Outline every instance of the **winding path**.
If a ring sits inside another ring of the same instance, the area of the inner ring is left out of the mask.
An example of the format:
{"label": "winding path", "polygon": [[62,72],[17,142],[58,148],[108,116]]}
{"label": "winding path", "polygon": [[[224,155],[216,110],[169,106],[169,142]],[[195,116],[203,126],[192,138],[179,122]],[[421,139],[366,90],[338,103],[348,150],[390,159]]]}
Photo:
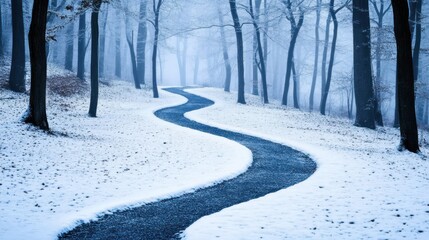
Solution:
{"label": "winding path", "polygon": [[178,234],[200,218],[237,204],[263,196],[298,183],[309,177],[316,170],[316,164],[307,156],[286,146],[259,138],[247,135],[224,130],[199,123],[185,118],[184,113],[212,105],[212,101],[202,97],[188,93],[179,88],[170,88],[165,90],[188,98],[188,102],[182,105],[158,110],[155,115],[164,120],[186,127],[228,138],[245,146],[253,152],[253,164],[246,172],[231,180],[223,182],[217,185],[178,197],[164,200],[128,210],[104,216],[97,221],[81,225],[60,237],[60,239],[165,239],[178,238]]}

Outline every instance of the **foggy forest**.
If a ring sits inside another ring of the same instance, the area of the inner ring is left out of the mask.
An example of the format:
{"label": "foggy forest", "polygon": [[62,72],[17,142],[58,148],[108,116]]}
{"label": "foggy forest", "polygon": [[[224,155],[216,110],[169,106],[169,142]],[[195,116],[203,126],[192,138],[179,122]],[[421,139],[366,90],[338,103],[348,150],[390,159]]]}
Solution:
{"label": "foggy forest", "polygon": [[429,162],[429,64],[428,1],[419,0],[71,0],[1,0],[0,9],[0,239],[358,239],[429,239]]}

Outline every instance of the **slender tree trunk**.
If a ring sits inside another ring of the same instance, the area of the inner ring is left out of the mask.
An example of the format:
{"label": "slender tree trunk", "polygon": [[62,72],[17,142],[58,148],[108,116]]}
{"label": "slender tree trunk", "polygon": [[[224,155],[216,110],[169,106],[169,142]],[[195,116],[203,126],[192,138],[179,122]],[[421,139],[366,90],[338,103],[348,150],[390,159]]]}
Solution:
{"label": "slender tree trunk", "polygon": [[226,92],[230,92],[231,78],[231,74],[232,70],[229,57],[225,31],[224,26],[224,22],[222,14],[219,7],[218,8],[218,13],[220,28],[221,41],[222,43],[223,57],[225,68],[225,75],[226,73],[224,84],[224,91]]}
{"label": "slender tree trunk", "polygon": [[27,123],[30,123],[44,130],[49,130],[49,126],[46,113],[46,88],[47,68],[46,47],[45,45],[46,41],[45,37],[46,33],[46,29],[48,5],[49,0],[39,0],[34,2],[32,14],[32,18],[28,37],[29,41],[30,58],[31,66],[31,79],[30,100],[29,107],[23,120]]}
{"label": "slender tree trunk", "polygon": [[[269,103],[267,87],[266,71],[266,67],[264,59],[263,47],[261,39],[261,36],[259,28],[258,21],[259,18],[256,18],[253,13],[252,0],[249,0],[250,12],[252,16],[254,29],[255,31],[256,36],[257,48],[256,48],[259,58],[259,65],[261,74],[263,90],[263,95],[264,103],[267,104]],[[261,1],[256,0],[256,9],[260,8]],[[255,14],[259,14],[259,10],[257,10]]]}
{"label": "slender tree trunk", "polygon": [[97,115],[98,98],[99,86],[99,32],[99,26],[98,22],[99,12],[102,0],[93,0],[93,10],[91,16],[91,33],[92,37],[91,56],[91,93],[89,113],[89,117],[96,117]]}
{"label": "slender tree trunk", "polygon": [[152,76],[153,96],[155,98],[159,98],[159,96],[157,84],[157,66],[156,62],[157,58],[158,42],[159,38],[159,14],[160,8],[162,4],[162,0],[158,0],[157,6],[154,6],[155,19],[154,24],[155,22],[154,28],[155,26],[154,42],[153,46],[152,63]]}
{"label": "slender tree trunk", "polygon": [[314,65],[312,81],[310,93],[309,104],[309,108],[310,112],[313,111],[314,103],[314,95],[318,72],[319,54],[320,39],[319,32],[320,22],[321,4],[321,0],[317,0],[316,13],[315,37],[315,54]]}
{"label": "slender tree trunk", "polygon": [[179,68],[180,82],[181,86],[186,86],[187,72],[186,54],[187,52],[187,38],[184,38],[183,41],[183,47],[179,37],[177,37],[176,40],[176,55],[178,63]]}
{"label": "slender tree trunk", "polygon": [[133,76],[136,90],[137,89],[141,89],[140,82],[138,78],[137,65],[136,61],[136,57],[134,49],[133,38],[134,40],[133,31],[130,40],[127,36],[127,41],[130,53],[131,60],[132,66]]}
{"label": "slender tree trunk", "polygon": [[374,104],[373,83],[372,79],[371,62],[370,31],[370,26],[368,1],[363,1],[353,0],[353,22],[354,70],[354,82],[356,106],[356,113],[355,126],[363,127],[375,129]]}
{"label": "slender tree trunk", "polygon": [[325,92],[327,73],[326,75],[327,69],[326,71],[327,63],[327,58],[329,46],[330,28],[332,16],[331,15],[329,11],[329,13],[326,21],[325,34],[324,46],[322,56],[321,77],[322,75],[321,82],[321,101],[322,103],[323,93]]}
{"label": "slender tree trunk", "polygon": [[268,32],[269,28],[268,21],[269,23],[268,14],[268,9],[267,0],[264,0],[264,32],[263,36],[264,54],[264,60],[267,65],[268,59]]}
{"label": "slender tree trunk", "polygon": [[259,82],[258,69],[258,46],[256,34],[255,32],[253,35],[253,43],[252,48],[253,46],[252,53],[252,64],[253,62],[252,69],[252,95],[259,95],[259,91],[258,86]]}
{"label": "slender tree trunk", "polygon": [[[421,46],[422,28],[421,24],[422,16],[422,1],[424,0],[417,0],[415,24],[415,39],[413,53],[413,57],[414,79],[415,84],[419,79],[419,66],[420,52]],[[417,109],[417,120],[420,122],[424,121],[423,120],[424,106],[424,102],[422,98],[418,98],[416,99]]]}
{"label": "slender tree trunk", "polygon": [[68,26],[67,25],[66,38],[66,44],[65,63],[65,69],[71,71],[73,70],[73,63],[74,43],[74,38],[72,37],[74,33],[74,22],[70,22]]}
{"label": "slender tree trunk", "polygon": [[[117,23],[115,35],[115,76],[119,78],[121,78],[121,26],[120,21],[117,21]],[[119,10],[117,10],[116,15],[119,19]]]}
{"label": "slender tree trunk", "polygon": [[141,0],[140,5],[140,13],[138,29],[137,44],[137,66],[138,78],[141,84],[145,85],[145,54],[146,50],[147,32],[147,27],[146,23],[147,19],[147,0]]}
{"label": "slender tree trunk", "polygon": [[237,45],[237,53],[238,75],[238,98],[237,102],[242,104],[246,104],[245,100],[244,91],[245,84],[244,77],[244,48],[243,43],[242,28],[240,23],[235,0],[229,0],[231,12],[231,15],[234,23],[234,27],[236,35]]}
{"label": "slender tree trunk", "polygon": [[292,64],[292,70],[294,86],[293,92],[294,108],[298,109],[300,108],[299,103],[299,80],[298,76],[296,72],[295,65],[294,61]]}
{"label": "slender tree trunk", "polygon": [[13,38],[11,70],[10,72],[9,85],[11,90],[17,92],[25,92],[25,51],[23,13],[22,1],[11,0],[12,18],[12,22]]}
{"label": "slender tree trunk", "polygon": [[408,22],[408,5],[406,0],[391,0],[392,4],[394,16],[394,29],[397,46],[397,88],[399,107],[399,113],[400,131],[401,137],[400,146],[412,152],[419,152],[418,139],[418,133],[416,119],[415,109],[414,80],[411,35]]}
{"label": "slender tree trunk", "polygon": [[[295,23],[293,16],[288,19],[291,21],[291,39],[288,52],[286,71],[285,81],[283,95],[282,101],[282,105],[287,105],[288,97],[288,93],[290,84],[290,80],[294,58],[294,51],[296,43],[296,42],[299,32],[304,20],[304,14],[301,10],[298,23]],[[287,7],[289,8],[290,15],[292,14],[290,8],[291,7]]]}
{"label": "slender tree trunk", "polygon": [[104,78],[105,76],[105,72],[104,68],[105,62],[105,53],[106,33],[106,29],[108,14],[108,9],[109,4],[104,5],[106,6],[105,10],[102,15],[103,15],[102,20],[102,28],[100,33],[99,54],[99,74],[101,78]]}
{"label": "slender tree trunk", "polygon": [[2,5],[0,2],[0,58],[3,58],[4,56],[3,38],[3,31],[2,24],[3,26],[2,15]]}
{"label": "slender tree trunk", "polygon": [[85,56],[86,32],[86,15],[84,11],[79,17],[79,26],[78,47],[78,52],[77,73],[77,77],[83,81],[85,76],[84,77],[85,68],[84,64],[85,60]]}
{"label": "slender tree trunk", "polygon": [[375,54],[376,56],[376,78],[374,84],[374,93],[374,101],[375,107],[374,105],[375,113],[375,120],[377,125],[382,126],[384,125],[381,110],[381,80],[382,82],[381,75],[381,61],[382,39],[382,35],[381,35],[383,28],[384,6],[384,1],[380,1],[380,7],[378,15],[377,30],[377,42]]}
{"label": "slender tree trunk", "polygon": [[334,26],[333,32],[333,36],[331,48],[330,58],[327,75],[325,89],[324,87],[324,91],[322,94],[322,99],[320,109],[321,114],[324,115],[326,114],[326,106],[331,83],[333,67],[335,56],[336,45],[338,32],[338,23],[334,9],[334,0],[330,0],[330,15],[332,19]]}

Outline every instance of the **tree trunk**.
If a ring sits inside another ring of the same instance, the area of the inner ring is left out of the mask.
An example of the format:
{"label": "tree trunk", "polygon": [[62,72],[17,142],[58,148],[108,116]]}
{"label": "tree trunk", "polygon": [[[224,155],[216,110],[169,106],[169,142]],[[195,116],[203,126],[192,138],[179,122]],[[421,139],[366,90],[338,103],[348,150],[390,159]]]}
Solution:
{"label": "tree trunk", "polygon": [[304,20],[304,14],[301,10],[298,23],[296,24],[291,12],[290,7],[288,7],[290,12],[289,15],[291,16],[288,21],[291,21],[291,39],[288,52],[286,71],[285,81],[283,95],[282,101],[282,105],[287,105],[288,97],[288,93],[290,84],[290,80],[294,58],[294,51],[296,43],[296,42],[299,32]]}
{"label": "tree trunk", "polygon": [[136,61],[136,57],[134,49],[133,38],[134,40],[133,34],[132,32],[131,38],[130,40],[127,36],[127,41],[130,53],[131,60],[132,66],[133,76],[136,90],[137,89],[141,89],[140,82],[138,78],[137,65]]}
{"label": "tree trunk", "polygon": [[253,46],[252,53],[252,64],[253,62],[252,69],[252,95],[259,95],[259,91],[258,86],[259,82],[258,69],[258,44],[257,42],[256,31],[253,35],[253,43],[252,48]]}
{"label": "tree trunk", "polygon": [[296,74],[295,64],[296,63],[292,62],[292,70],[294,86],[293,92],[294,108],[299,109],[299,79],[297,73]]}
{"label": "tree trunk", "polygon": [[[419,68],[420,50],[421,46],[422,28],[421,24],[422,16],[422,1],[424,0],[417,0],[415,26],[415,40],[413,52],[413,58],[414,80],[415,84],[419,79]],[[417,119],[420,123],[423,119],[424,107],[424,103],[423,99],[419,98],[416,99],[417,107]]]}
{"label": "tree trunk", "polygon": [[319,43],[320,39],[319,32],[320,22],[321,4],[321,0],[317,0],[316,18],[315,33],[315,53],[314,66],[310,93],[309,104],[309,108],[310,112],[313,111],[314,105],[314,97],[315,89],[317,78],[318,71],[319,53]]}
{"label": "tree trunk", "polygon": [[230,92],[231,78],[231,71],[232,73],[231,66],[228,52],[228,48],[227,44],[225,31],[224,26],[224,22],[222,14],[219,7],[218,8],[218,14],[220,27],[221,41],[222,43],[223,57],[225,68],[225,75],[226,73],[224,84],[224,91],[226,92]]}
{"label": "tree trunk", "polygon": [[237,102],[242,104],[246,104],[245,100],[244,91],[244,87],[245,83],[244,78],[244,53],[243,40],[241,24],[240,23],[236,5],[236,0],[229,0],[230,7],[231,11],[231,15],[234,23],[234,27],[236,35],[237,45],[237,53],[238,75],[238,98]]}
{"label": "tree trunk", "polygon": [[137,70],[139,82],[144,85],[145,83],[145,53],[146,49],[147,33],[147,27],[146,23],[147,19],[147,0],[141,0],[140,5],[140,11],[137,40]]}
{"label": "tree trunk", "polygon": [[332,17],[330,13],[329,12],[327,19],[326,18],[325,37],[324,46],[322,56],[321,77],[322,75],[321,82],[321,101],[322,103],[323,93],[325,92],[327,73],[326,75],[327,69],[326,71],[327,62],[327,58],[329,46],[330,28],[331,21]]}
{"label": "tree trunk", "polygon": [[77,73],[77,77],[83,81],[85,76],[84,77],[85,68],[84,66],[85,58],[86,30],[86,16],[85,12],[80,15],[79,20],[79,26],[78,47],[78,52]]}
{"label": "tree trunk", "polygon": [[91,33],[92,37],[91,52],[91,93],[89,113],[89,117],[96,117],[97,115],[98,98],[99,86],[99,46],[99,27],[98,20],[99,12],[102,0],[93,0],[93,10],[91,16]]}
{"label": "tree trunk", "polygon": [[22,1],[11,0],[12,18],[12,22],[13,38],[11,70],[10,72],[9,85],[11,90],[17,92],[25,92],[25,50],[24,33],[23,12]]}
{"label": "tree trunk", "polygon": [[324,115],[326,114],[326,106],[331,83],[333,67],[335,56],[336,44],[337,40],[338,28],[338,22],[336,17],[336,13],[334,10],[334,0],[330,0],[330,15],[332,19],[334,26],[333,33],[333,37],[331,45],[331,50],[329,63],[327,76],[326,79],[326,84],[324,90],[324,92],[322,92],[322,99],[320,109],[321,114]]}
{"label": "tree trunk", "polygon": [[382,79],[381,78],[381,61],[382,39],[382,35],[381,35],[383,28],[384,6],[384,1],[380,1],[380,8],[378,13],[377,30],[377,42],[375,54],[376,56],[376,78],[374,84],[374,93],[374,100],[375,120],[377,125],[382,126],[384,125],[381,110],[381,83]]}
{"label": "tree trunk", "polygon": [[30,123],[44,130],[49,130],[46,112],[46,88],[47,68],[46,49],[45,45],[46,41],[45,37],[46,33],[47,13],[49,0],[40,0],[34,2],[32,14],[32,18],[28,37],[29,41],[30,58],[31,66],[31,79],[30,100],[29,107],[23,120],[27,123]]}
{"label": "tree trunk", "polygon": [[106,33],[106,29],[108,13],[108,9],[109,4],[104,5],[106,6],[105,10],[102,15],[102,27],[100,36],[99,51],[99,74],[101,78],[104,78],[105,76],[105,72],[104,68],[105,62],[105,53]]}
{"label": "tree trunk", "polygon": [[186,86],[187,72],[186,54],[187,52],[187,38],[184,38],[183,41],[183,47],[182,45],[179,37],[177,37],[176,40],[176,55],[178,63],[179,68],[180,82],[181,86]]}
{"label": "tree trunk", "polygon": [[65,69],[71,71],[73,70],[73,62],[74,44],[74,38],[72,37],[74,33],[74,22],[70,22],[67,28],[66,35],[66,44],[65,63]]}
{"label": "tree trunk", "polygon": [[[115,76],[119,78],[121,78],[121,26],[120,21],[117,21],[117,25],[115,31],[116,31],[115,34]],[[119,17],[119,10],[117,10],[116,15],[116,17],[120,18]]]}
{"label": "tree trunk", "polygon": [[3,23],[2,18],[2,6],[1,6],[2,4],[0,3],[0,58],[3,58],[4,54],[4,50],[3,43],[2,38],[3,40],[3,31],[2,27]]}
{"label": "tree trunk", "polygon": [[373,83],[372,79],[371,62],[370,31],[370,26],[368,1],[363,1],[353,0],[353,23],[354,69],[354,83],[356,107],[356,113],[355,126],[364,127],[372,129],[375,129],[374,104]]}
{"label": "tree trunk", "polygon": [[[252,4],[252,0],[249,0],[250,12],[252,16],[254,29],[255,31],[257,44],[257,48],[256,48],[259,58],[259,65],[261,74],[263,90],[263,95],[264,103],[267,104],[269,103],[267,87],[266,71],[266,67],[264,59],[263,47],[261,39],[261,36],[258,23],[258,20],[253,13]],[[256,14],[259,15],[259,10],[261,2],[261,1],[256,0]]]}
{"label": "tree trunk", "polygon": [[152,76],[153,96],[155,98],[159,98],[159,96],[157,84],[157,52],[158,48],[159,32],[159,16],[160,8],[162,4],[162,0],[158,0],[157,6],[153,6],[154,8],[155,19],[154,24],[155,22],[154,28],[155,26],[154,41],[153,47],[152,62]]}
{"label": "tree trunk", "polygon": [[394,16],[394,29],[397,46],[397,85],[396,83],[397,88],[399,111],[400,135],[401,133],[400,147],[408,150],[412,152],[419,152],[418,139],[418,135],[416,119],[415,108],[414,81],[411,34],[408,22],[408,5],[406,0],[391,0],[392,4]]}

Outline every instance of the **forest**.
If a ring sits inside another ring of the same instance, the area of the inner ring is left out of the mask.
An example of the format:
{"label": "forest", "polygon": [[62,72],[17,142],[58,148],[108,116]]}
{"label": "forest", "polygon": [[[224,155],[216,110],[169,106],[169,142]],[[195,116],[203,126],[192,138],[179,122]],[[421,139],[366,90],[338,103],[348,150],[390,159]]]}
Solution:
{"label": "forest", "polygon": [[[161,175],[147,175],[144,182],[154,182],[143,187],[132,185],[135,189],[154,191],[152,195],[137,195],[123,186],[132,184],[118,180],[113,200],[97,208],[97,201],[111,198],[101,193],[99,199],[83,200],[77,208],[85,209],[75,216],[73,206],[57,213],[67,216],[43,237],[80,239],[79,230],[85,233],[85,225],[75,219],[90,219],[110,210],[123,212],[121,206],[141,206],[138,202],[156,202],[226,181],[225,183],[247,171],[251,174],[261,148],[247,143],[265,141],[278,162],[287,157],[301,159],[299,150],[309,155],[294,167],[305,169],[306,178],[294,177],[294,184],[288,182],[277,190],[289,187],[306,179],[331,160],[325,158],[332,151],[337,165],[344,164],[338,160],[345,155],[349,160],[368,156],[368,166],[383,168],[383,177],[395,175],[401,166],[406,170],[394,183],[421,167],[415,177],[398,189],[407,189],[414,184],[420,212],[429,205],[420,190],[428,186],[426,152],[429,145],[429,57],[428,25],[429,2],[421,0],[13,0],[0,2],[0,118],[4,134],[0,140],[1,196],[10,200],[0,201],[1,209],[17,199],[15,190],[33,184],[25,179],[25,172],[40,175],[50,172],[43,182],[42,190],[48,188],[45,181],[52,181],[52,186],[60,174],[73,179],[73,171],[83,178],[73,187],[75,191],[83,184],[82,196],[69,197],[74,202],[99,188],[109,192],[113,187],[86,185],[84,176],[99,171],[91,181],[106,185],[111,179],[124,179],[117,174],[128,171],[136,173],[126,181],[138,182],[135,177],[162,168],[170,174],[164,184],[155,182],[163,178]],[[210,206],[208,212],[165,234],[177,234],[180,230],[183,238],[200,239],[212,235],[201,230],[216,223],[197,220],[234,204]],[[225,148],[222,141],[189,133],[158,119],[239,142]],[[0,220],[0,239],[14,239],[13,229],[20,224],[5,225],[6,218]],[[404,236],[419,238],[429,231],[427,228],[401,230],[411,232]],[[199,172],[200,179],[185,179],[175,189],[170,187],[184,175]],[[388,165],[400,163],[399,158],[414,159],[387,169],[376,164],[380,158]],[[275,190],[255,193],[236,202],[243,202],[263,196]],[[242,159],[229,169],[219,167],[233,157]],[[185,157],[196,153],[201,158],[194,169],[188,167],[195,163]],[[238,237],[233,232],[242,226],[235,225],[239,219],[230,220],[235,227],[225,239]],[[314,236],[327,237],[334,229],[324,229]],[[354,174],[368,174],[363,162]],[[257,230],[246,233],[249,240],[261,233]],[[163,239],[165,236],[148,235],[142,239]],[[117,162],[119,159],[129,159],[130,167]],[[361,236],[354,227],[348,237]],[[71,172],[64,171],[71,164],[79,167]],[[202,166],[218,170],[221,178]],[[396,237],[394,231],[383,232],[387,237]],[[154,167],[154,162],[168,159],[168,162]],[[232,181],[231,187],[235,193],[241,191]],[[52,201],[46,204],[56,217]],[[418,227],[428,223],[426,218],[417,224]],[[55,167],[57,159],[62,159],[61,167]],[[394,202],[402,212],[401,200]],[[283,150],[283,145],[291,146],[294,150]],[[126,201],[117,195],[131,195]],[[50,198],[42,194],[32,199]],[[83,150],[77,154],[74,144]],[[177,105],[177,112],[167,110]],[[125,239],[139,239],[126,234]],[[201,126],[181,117],[202,123]],[[251,151],[251,154],[239,146],[243,145]],[[381,192],[384,185],[372,191]],[[414,205],[408,201],[405,210]],[[165,192],[152,190],[165,187]],[[353,181],[354,187],[364,183]],[[179,159],[173,164],[175,152]],[[186,111],[179,112],[182,103]],[[14,176],[21,179],[17,185]],[[40,209],[39,202],[32,204]],[[17,236],[24,240],[28,235]],[[188,140],[180,141],[182,135]]]}

